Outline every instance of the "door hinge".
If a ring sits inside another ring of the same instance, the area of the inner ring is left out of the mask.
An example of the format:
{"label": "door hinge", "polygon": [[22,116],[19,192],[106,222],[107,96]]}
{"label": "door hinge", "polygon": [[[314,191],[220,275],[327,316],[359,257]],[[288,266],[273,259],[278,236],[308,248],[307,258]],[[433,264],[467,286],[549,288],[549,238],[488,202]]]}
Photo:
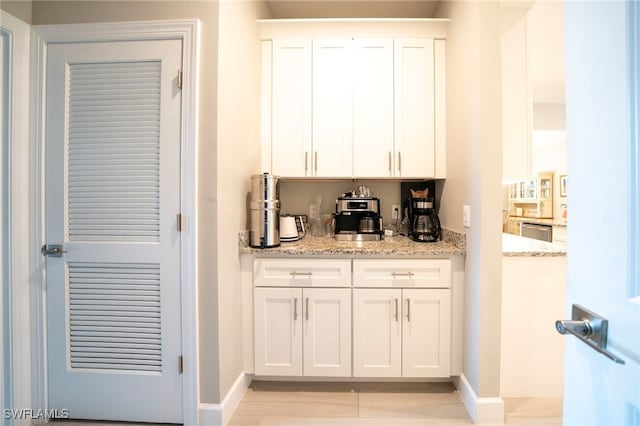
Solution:
{"label": "door hinge", "polygon": [[180,212],[179,214],[178,212],[176,222],[176,227],[178,232],[181,232],[183,228],[183,216]]}
{"label": "door hinge", "polygon": [[183,357],[181,354],[178,359],[178,370],[179,374],[182,374],[184,369],[183,358]]}
{"label": "door hinge", "polygon": [[179,68],[178,70],[177,81],[177,85],[178,89],[182,89],[183,87],[183,73]]}

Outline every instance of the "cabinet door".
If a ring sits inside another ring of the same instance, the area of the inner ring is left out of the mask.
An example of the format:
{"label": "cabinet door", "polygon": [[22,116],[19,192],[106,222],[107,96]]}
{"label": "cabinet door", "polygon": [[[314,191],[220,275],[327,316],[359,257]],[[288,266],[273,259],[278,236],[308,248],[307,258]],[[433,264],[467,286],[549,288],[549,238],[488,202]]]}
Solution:
{"label": "cabinet door", "polygon": [[435,176],[435,120],[434,47],[433,39],[427,38],[419,39],[394,39],[394,77],[395,121],[395,176],[422,178]]}
{"label": "cabinet door", "polygon": [[403,294],[403,324],[402,373],[403,377],[450,377],[450,356],[451,312],[450,289],[434,289],[424,290],[404,289]]}
{"label": "cabinet door", "polygon": [[393,39],[356,39],[354,43],[354,91],[353,136],[354,176],[361,177],[384,177],[393,176],[393,122],[394,118],[393,95]]}
{"label": "cabinet door", "polygon": [[301,288],[255,288],[254,293],[255,375],[264,375],[297,376],[302,375],[302,317],[301,313],[302,293]]}
{"label": "cabinet door", "polygon": [[353,294],[353,355],[354,363],[353,372],[355,377],[399,377],[401,373],[401,337],[402,333],[401,304],[401,289],[354,289]]}
{"label": "cabinet door", "polygon": [[313,39],[313,116],[312,123],[313,175],[320,177],[352,177],[352,68],[351,39]]}
{"label": "cabinet door", "polygon": [[312,94],[311,79],[312,75],[311,62],[311,39],[273,39],[272,87],[272,173],[280,176],[293,177],[303,177],[311,174],[311,98]]}
{"label": "cabinet door", "polygon": [[304,365],[303,370],[305,376],[318,376],[351,377],[351,289],[303,289],[303,333],[304,337],[303,342]]}

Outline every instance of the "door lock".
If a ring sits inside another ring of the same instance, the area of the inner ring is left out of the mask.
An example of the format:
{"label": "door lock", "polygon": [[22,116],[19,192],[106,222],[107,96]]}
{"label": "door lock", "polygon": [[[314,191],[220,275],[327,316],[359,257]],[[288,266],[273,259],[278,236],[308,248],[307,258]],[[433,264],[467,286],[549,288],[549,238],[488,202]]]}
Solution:
{"label": "door lock", "polygon": [[44,256],[58,257],[62,257],[63,254],[68,252],[63,249],[63,245],[61,244],[45,244],[44,246],[43,244],[41,251]]}
{"label": "door lock", "polygon": [[572,304],[572,320],[556,320],[555,327],[560,334],[569,334],[573,335],[593,349],[619,364],[625,364],[625,361],[614,354],[607,349],[608,320],[600,316],[577,304]]}

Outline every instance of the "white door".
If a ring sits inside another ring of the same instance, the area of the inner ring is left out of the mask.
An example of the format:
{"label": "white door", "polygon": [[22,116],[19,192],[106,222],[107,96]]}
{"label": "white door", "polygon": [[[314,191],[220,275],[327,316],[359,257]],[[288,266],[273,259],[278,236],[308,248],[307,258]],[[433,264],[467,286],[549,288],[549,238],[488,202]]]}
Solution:
{"label": "white door", "polygon": [[312,133],[313,159],[313,175],[320,177],[352,177],[352,39],[313,39],[313,97],[312,113],[313,117]]}
{"label": "white door", "polygon": [[302,288],[255,288],[254,293],[255,375],[301,376],[303,372],[302,355]]}
{"label": "white door", "polygon": [[450,377],[450,346],[451,324],[451,291],[447,289],[403,289],[403,320],[402,373],[403,377]]}
{"label": "white door", "polygon": [[312,131],[311,127],[312,89],[312,47],[310,39],[273,39],[272,68],[272,172],[276,175],[290,177],[313,176],[311,143]]}
{"label": "white door", "polygon": [[[571,304],[579,304],[608,320],[608,350],[626,363],[618,364],[570,335],[560,337],[565,339],[565,371],[563,425],[640,425],[640,236],[639,172],[640,100],[639,88],[640,14],[638,2],[565,2],[565,30],[568,162],[568,203],[570,211],[568,238],[567,320],[570,315]],[[593,32],[595,21],[599,30]]]}
{"label": "white door", "polygon": [[346,377],[351,376],[351,289],[318,289],[304,288],[303,293],[304,307],[303,346],[304,376],[323,376]]}
{"label": "white door", "polygon": [[394,76],[395,136],[394,141],[395,153],[394,164],[395,176],[422,178],[435,176],[435,89],[434,40],[426,37],[416,39],[394,39]]}
{"label": "white door", "polygon": [[394,111],[393,78],[393,39],[355,39],[354,44],[354,85],[353,136],[354,176],[361,177],[380,177],[393,176]]}
{"label": "white door", "polygon": [[353,348],[354,366],[353,371],[355,377],[401,377],[402,316],[401,309],[401,289],[353,289]]}
{"label": "white door", "polygon": [[175,80],[181,64],[181,42],[177,40],[135,42],[55,44],[49,46],[47,58],[45,168],[46,243],[63,245],[64,255],[46,257],[47,320],[49,408],[69,409],[70,418],[159,422],[182,422],[182,389],[179,365],[181,338],[179,234],[176,229],[176,216],[180,206],[180,93]]}

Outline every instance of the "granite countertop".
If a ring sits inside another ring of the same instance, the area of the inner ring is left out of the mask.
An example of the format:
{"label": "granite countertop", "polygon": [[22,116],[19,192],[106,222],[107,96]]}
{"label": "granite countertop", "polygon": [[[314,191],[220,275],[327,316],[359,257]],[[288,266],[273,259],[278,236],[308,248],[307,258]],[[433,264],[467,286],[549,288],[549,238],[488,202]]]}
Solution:
{"label": "granite countertop", "polygon": [[552,243],[505,233],[502,234],[503,246],[503,256],[512,257],[518,256],[525,257],[543,257],[566,256],[567,250],[566,244],[560,243]]}
{"label": "granite countertop", "polygon": [[381,241],[353,242],[337,241],[331,237],[317,237],[307,236],[297,242],[282,242],[280,247],[265,249],[253,248],[239,242],[239,254],[250,254],[264,256],[292,256],[315,255],[359,255],[382,256],[414,256],[419,257],[461,255],[465,255],[465,250],[451,243],[443,241],[432,243],[423,243],[415,242],[404,236],[387,237]]}

